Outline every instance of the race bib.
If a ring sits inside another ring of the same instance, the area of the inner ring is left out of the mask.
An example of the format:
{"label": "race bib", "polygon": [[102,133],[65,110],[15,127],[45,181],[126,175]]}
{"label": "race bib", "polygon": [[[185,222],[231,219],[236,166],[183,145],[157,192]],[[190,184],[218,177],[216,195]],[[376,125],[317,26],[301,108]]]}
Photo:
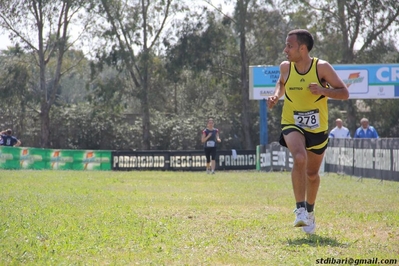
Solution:
{"label": "race bib", "polygon": [[207,141],[206,144],[207,147],[215,147],[215,141]]}
{"label": "race bib", "polygon": [[312,110],[304,112],[300,111],[294,111],[294,115],[295,125],[296,125],[302,128],[315,129],[319,128],[320,126],[320,118],[319,111],[317,108],[316,110]]}

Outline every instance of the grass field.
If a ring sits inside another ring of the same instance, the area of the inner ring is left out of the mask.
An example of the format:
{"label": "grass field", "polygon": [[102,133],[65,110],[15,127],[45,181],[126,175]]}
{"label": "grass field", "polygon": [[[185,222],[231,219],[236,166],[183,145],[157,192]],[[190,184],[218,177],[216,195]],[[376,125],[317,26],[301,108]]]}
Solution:
{"label": "grass field", "polygon": [[229,172],[219,172],[214,175],[207,175],[202,172],[85,172],[60,171],[0,171],[0,265],[314,265],[318,263],[344,259],[365,260],[358,265],[377,265],[376,260],[399,266],[399,183],[369,179],[359,180],[353,177],[330,174],[323,176],[316,206],[317,231],[315,235],[309,236],[303,233],[301,229],[292,227],[295,205],[289,173]]}

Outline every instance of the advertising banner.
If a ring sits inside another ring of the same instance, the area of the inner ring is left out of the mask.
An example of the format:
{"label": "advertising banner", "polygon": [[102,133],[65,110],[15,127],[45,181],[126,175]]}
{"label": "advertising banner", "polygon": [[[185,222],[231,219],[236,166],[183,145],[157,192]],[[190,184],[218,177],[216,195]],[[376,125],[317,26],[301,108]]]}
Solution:
{"label": "advertising banner", "polygon": [[329,145],[325,153],[325,166],[326,164],[325,171],[328,172],[333,172],[342,174],[349,173],[353,173],[354,161],[354,148],[353,150],[354,143],[354,139],[342,139],[334,138],[329,140]]}
{"label": "advertising banner", "polygon": [[[324,163],[320,168],[320,172],[329,172],[349,175],[358,177],[373,178],[384,180],[388,180],[399,181],[399,138],[360,139],[342,139],[332,138],[329,142],[328,147],[325,152]],[[260,167],[260,171],[291,171],[293,166],[293,159],[288,149],[276,142],[266,145],[259,145],[257,149]]]}
{"label": "advertising banner", "polygon": [[390,180],[399,181],[399,138],[381,138],[377,139],[331,139],[325,155],[325,172],[335,172],[360,177],[366,177],[377,178],[383,180]]}
{"label": "advertising banner", "polygon": [[121,170],[125,171],[138,170],[167,170],[169,167],[169,152],[165,151],[112,151],[111,156],[112,170]]}
{"label": "advertising banner", "polygon": [[[333,67],[349,89],[350,99],[386,99],[399,98],[399,64],[366,64],[362,65],[333,65]],[[250,66],[249,69],[250,80],[249,85],[250,86],[249,93],[250,99],[255,100],[261,100],[273,95],[275,86],[280,74],[279,67],[277,66]]]}
{"label": "advertising banner", "polygon": [[0,168],[3,169],[21,169],[19,157],[20,159],[20,152],[21,152],[19,148],[9,147],[0,147]]}
{"label": "advertising banner", "polygon": [[[137,170],[159,170],[190,171],[205,170],[206,166],[206,158],[203,150],[198,150],[194,151],[112,151],[112,170],[122,170],[126,171]],[[256,150],[240,150],[234,151],[218,150],[216,158],[216,170],[243,170],[256,169]]]}
{"label": "advertising banner", "polygon": [[72,154],[73,158],[73,166],[72,170],[111,170],[111,152],[109,151],[95,151],[82,150],[78,151],[74,151]]}
{"label": "advertising banner", "polygon": [[57,170],[111,170],[111,151],[65,150],[57,150],[36,148],[14,147],[10,147],[0,146],[0,169],[27,169],[42,170],[46,169]]}
{"label": "advertising banner", "polygon": [[259,145],[259,150],[260,154],[258,155],[260,159],[260,171],[291,171],[293,164],[293,160],[291,154],[288,149],[282,146],[277,142],[273,142],[266,145]]}

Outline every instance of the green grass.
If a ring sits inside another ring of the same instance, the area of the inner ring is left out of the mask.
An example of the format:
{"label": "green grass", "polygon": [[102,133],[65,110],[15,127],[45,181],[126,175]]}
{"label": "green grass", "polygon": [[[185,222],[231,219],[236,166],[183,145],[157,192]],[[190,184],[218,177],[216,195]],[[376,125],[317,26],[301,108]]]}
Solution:
{"label": "green grass", "polygon": [[360,183],[355,177],[331,175],[323,175],[316,206],[317,235],[308,236],[300,229],[292,227],[294,219],[293,210],[295,206],[289,173],[229,172],[219,172],[215,175],[207,175],[202,172],[97,172],[50,171],[0,171],[0,265],[316,265],[316,259],[326,258],[343,259],[347,258],[362,259],[397,259],[399,263],[399,183],[364,178]]}

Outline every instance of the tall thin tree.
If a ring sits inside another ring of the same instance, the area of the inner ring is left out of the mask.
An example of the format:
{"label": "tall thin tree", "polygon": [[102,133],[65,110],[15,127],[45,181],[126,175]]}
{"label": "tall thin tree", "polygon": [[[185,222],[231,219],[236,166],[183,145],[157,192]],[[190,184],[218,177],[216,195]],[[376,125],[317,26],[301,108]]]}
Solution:
{"label": "tall thin tree", "polygon": [[6,30],[13,41],[21,43],[21,46],[31,54],[37,70],[37,79],[32,81],[36,95],[40,103],[39,107],[35,111],[39,112],[41,123],[41,136],[40,147],[50,147],[50,111],[57,97],[57,93],[61,78],[63,74],[63,58],[65,53],[70,47],[68,40],[71,21],[78,16],[83,7],[87,1],[75,0],[0,0],[0,27]]}
{"label": "tall thin tree", "polygon": [[155,49],[159,43],[169,18],[178,7],[179,0],[144,0],[136,1],[130,0],[126,1],[116,0],[101,0],[101,6],[99,6],[98,14],[105,14],[105,18],[102,22],[101,30],[107,34],[102,34],[108,44],[114,48],[120,56],[120,61],[123,62],[132,82],[133,87],[131,91],[133,97],[139,98],[141,106],[142,124],[142,148],[147,150],[151,148],[150,129],[151,125],[150,118],[150,107],[149,92],[151,88],[152,61],[154,56]]}

